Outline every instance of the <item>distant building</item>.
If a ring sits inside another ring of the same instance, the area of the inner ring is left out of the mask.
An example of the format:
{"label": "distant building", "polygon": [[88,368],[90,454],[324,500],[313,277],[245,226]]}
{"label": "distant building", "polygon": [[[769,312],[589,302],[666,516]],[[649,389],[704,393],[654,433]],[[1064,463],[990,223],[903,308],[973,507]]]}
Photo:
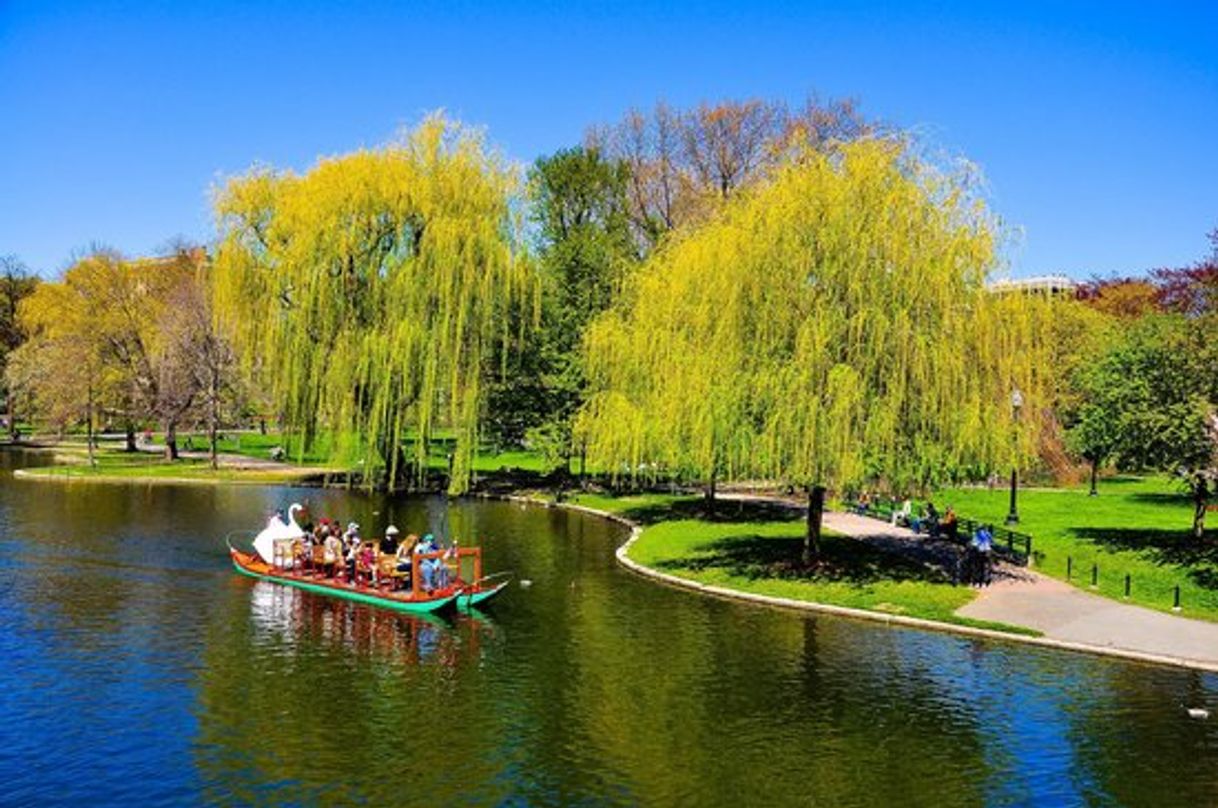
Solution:
{"label": "distant building", "polygon": [[1081,284],[1077,281],[1063,275],[1045,275],[1028,278],[1018,279],[1003,279],[991,282],[988,286],[989,290],[994,293],[1040,293],[1050,296],[1075,297]]}

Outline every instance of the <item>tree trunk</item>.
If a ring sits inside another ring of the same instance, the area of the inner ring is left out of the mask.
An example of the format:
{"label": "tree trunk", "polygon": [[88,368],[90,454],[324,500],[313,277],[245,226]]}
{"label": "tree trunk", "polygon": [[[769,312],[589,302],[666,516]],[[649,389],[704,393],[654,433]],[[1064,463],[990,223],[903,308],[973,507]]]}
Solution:
{"label": "tree trunk", "polygon": [[1193,484],[1194,515],[1193,520],[1193,536],[1197,539],[1203,539],[1205,528],[1205,518],[1209,496],[1209,490],[1206,481]]}
{"label": "tree trunk", "polygon": [[716,501],[717,471],[713,469],[705,492],[705,502],[708,515],[714,516],[716,510]]}
{"label": "tree trunk", "polygon": [[824,506],[826,490],[824,486],[818,485],[813,485],[808,488],[807,526],[803,551],[803,561],[805,565],[809,565],[820,557],[821,551],[820,541],[822,530]]}
{"label": "tree trunk", "polygon": [[267,434],[267,426],[265,417],[259,418],[259,426],[260,434],[264,436]]}
{"label": "tree trunk", "polygon": [[165,456],[168,461],[177,461],[180,457],[177,443],[176,426],[176,421],[170,421],[166,423],[165,446]]}
{"label": "tree trunk", "polygon": [[133,453],[137,451],[136,434],[135,424],[129,421],[125,425],[125,444],[124,451],[128,453]]}
{"label": "tree trunk", "polygon": [[218,451],[217,446],[218,440],[217,436],[218,428],[218,381],[216,372],[213,368],[209,393],[210,400],[209,415],[209,445],[210,465],[213,470],[218,469]]}
{"label": "tree trunk", "polygon": [[94,442],[93,419],[93,390],[91,385],[88,390],[87,409],[86,415],[87,419],[87,448],[89,463],[91,467],[96,465]]}
{"label": "tree trunk", "polygon": [[213,470],[218,469],[218,448],[217,425],[214,417],[210,419],[209,428],[209,451],[210,465]]}
{"label": "tree trunk", "polygon": [[1091,462],[1090,477],[1090,487],[1089,496],[1097,496],[1098,494],[1097,486],[1098,464],[1098,460],[1092,458]]}
{"label": "tree trunk", "polygon": [[6,396],[7,406],[8,430],[10,442],[17,442],[19,435],[16,424],[16,410],[14,403],[15,393],[11,388]]}

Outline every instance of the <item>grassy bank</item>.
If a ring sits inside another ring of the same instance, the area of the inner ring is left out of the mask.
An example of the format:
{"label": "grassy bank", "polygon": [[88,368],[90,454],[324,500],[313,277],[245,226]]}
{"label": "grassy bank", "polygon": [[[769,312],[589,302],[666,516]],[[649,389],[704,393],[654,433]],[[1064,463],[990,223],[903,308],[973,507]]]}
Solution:
{"label": "grassy bank", "polygon": [[809,571],[799,563],[805,523],[799,511],[760,503],[723,502],[711,517],[704,512],[702,498],[655,494],[619,497],[581,495],[568,501],[624,516],[645,526],[628,555],[632,560],[658,570],[692,580],[746,592],[1021,633],[1034,633],[1018,628],[959,617],[954,612],[976,596],[970,587],[953,585],[946,572],[919,560],[860,540],[828,533],[823,538],[821,563]]}
{"label": "grassy bank", "polygon": [[[959,623],[953,612],[974,596],[968,588],[956,587],[923,561],[842,537],[826,536],[823,565],[811,573],[788,562],[798,558],[803,526],[796,513],[723,502],[712,519],[703,513],[699,497],[665,494],[622,496],[579,494],[570,501],[625,516],[647,527],[631,551],[632,560],[697,581],[758,593]],[[1122,599],[1126,574],[1131,578],[1131,602],[1161,610],[1171,610],[1175,586],[1180,585],[1183,614],[1218,621],[1218,531],[1212,530],[1203,543],[1189,537],[1190,507],[1188,499],[1169,478],[1123,478],[1103,481],[1100,497],[1088,497],[1086,488],[1021,490],[1020,497],[1021,529],[1033,535],[1039,570],[1065,580],[1068,558],[1072,559],[1074,584],[1088,587],[1093,564],[1098,566],[1098,593]],[[87,466],[85,446],[71,443],[56,448],[59,465],[27,472],[54,478],[180,480],[207,482],[294,483],[322,480],[324,448],[301,464],[271,465],[265,462],[284,438],[277,434],[236,433],[226,436],[220,450],[264,461],[247,468],[227,467],[212,471],[206,460],[193,458],[168,463],[158,454],[121,452],[115,445],[97,451],[97,466]],[[966,488],[939,492],[936,504],[952,504],[961,515],[1000,523],[1007,510],[1007,491]],[[519,450],[499,453],[484,452],[475,459],[476,475],[521,471],[540,476],[546,464],[538,453]],[[439,470],[446,466],[446,443],[437,440],[431,465]]]}
{"label": "grassy bank", "polygon": [[[324,434],[308,452],[301,452],[293,439],[278,433],[230,432],[222,436],[216,447],[222,458],[222,468],[212,470],[205,456],[209,444],[205,435],[186,433],[179,434],[179,449],[187,455],[171,463],[158,451],[125,452],[122,439],[110,438],[101,442],[95,453],[95,463],[90,466],[84,436],[71,434],[60,441],[50,439],[36,444],[55,457],[56,466],[26,470],[25,476],[108,479],[156,478],[240,482],[296,482],[314,479],[360,467],[358,460],[334,460],[330,441]],[[489,450],[477,455],[474,464],[474,474],[491,474],[508,471],[520,471],[540,475],[546,471],[544,458],[538,453],[522,450],[495,452]],[[442,437],[432,443],[428,465],[431,472],[444,473],[447,469],[448,441]],[[162,446],[163,434],[152,433],[153,445]],[[277,448],[285,451],[284,461],[272,460]],[[256,462],[243,464],[242,457]]]}
{"label": "grassy bank", "polygon": [[[285,448],[287,461],[306,466],[323,465],[333,462],[344,466],[343,460],[332,461],[331,441],[323,434],[310,450],[302,454],[293,440],[272,432],[265,435],[253,433],[240,433],[227,436],[218,443],[218,451],[269,460],[275,447]],[[509,470],[518,470],[540,474],[548,471],[546,460],[539,452],[517,449],[497,452],[489,448],[475,456],[473,472],[486,474]],[[447,472],[449,453],[453,440],[442,431],[430,443],[427,466],[434,472]],[[194,437],[193,441],[195,448],[206,449],[206,438]],[[346,465],[355,465],[359,458],[354,458]]]}
{"label": "grassy bank", "polygon": [[54,447],[53,454],[56,464],[21,470],[24,477],[61,479],[186,481],[264,484],[287,484],[304,482],[324,474],[326,469],[285,464],[272,466],[253,465],[246,467],[228,466],[213,470],[207,459],[185,458],[169,463],[161,455],[143,452],[129,453],[117,448],[101,447],[94,452],[94,463],[90,464],[86,447],[70,444]]}
{"label": "grassy bank", "polygon": [[[1126,573],[1131,577],[1130,602],[1161,610],[1171,610],[1175,585],[1180,585],[1183,615],[1218,621],[1218,530],[1211,528],[1203,542],[1190,536],[1191,505],[1174,481],[1163,477],[1123,477],[1101,481],[1099,497],[1089,497],[1086,486],[1063,489],[1032,489],[1019,491],[1020,530],[1033,534],[1038,568],[1043,573],[1065,580],[1068,557],[1073,561],[1072,583],[1089,588],[1093,564],[1098,566],[1098,593],[1122,600]],[[1002,490],[956,489],[942,492],[935,500],[938,505],[950,503],[960,514],[1000,524],[1008,509],[1008,492]]]}
{"label": "grassy bank", "polygon": [[259,484],[300,484],[311,481],[315,473],[286,470],[212,469],[205,464],[192,464],[186,465],[156,466],[138,470],[132,467],[110,468],[68,467],[60,466],[21,470],[20,475],[24,478],[38,478],[72,480],[151,482],[197,482]]}

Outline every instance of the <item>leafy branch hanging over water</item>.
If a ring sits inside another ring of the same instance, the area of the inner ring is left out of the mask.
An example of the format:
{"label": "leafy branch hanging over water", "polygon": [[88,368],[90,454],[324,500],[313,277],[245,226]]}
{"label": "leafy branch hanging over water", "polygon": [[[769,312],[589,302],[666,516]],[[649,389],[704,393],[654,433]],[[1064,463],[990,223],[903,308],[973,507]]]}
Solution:
{"label": "leafy branch hanging over water", "polygon": [[[517,173],[487,149],[479,134],[435,115],[393,144],[321,161],[304,175],[258,169],[229,181],[216,197],[222,239],[215,258],[219,317],[234,334],[247,366],[258,374],[289,428],[303,434],[302,451],[323,428],[342,436],[335,452],[364,462],[370,484],[378,471],[396,483],[411,465],[420,472],[426,465],[429,435],[438,427],[452,427],[457,438],[450,489],[458,493],[468,485],[483,391],[479,376],[495,345],[504,340],[511,310],[536,306],[536,289],[529,266],[517,247],[513,199],[518,187]],[[408,460],[399,448],[409,439],[414,455]]]}
{"label": "leafy branch hanging over water", "polygon": [[[809,148],[782,167],[771,181],[730,201],[720,216],[664,244],[632,279],[621,304],[594,322],[587,343],[591,393],[578,426],[594,463],[629,474],[677,473],[705,480],[767,478],[805,485],[816,495],[881,478],[898,489],[924,485],[965,466],[1007,463],[1029,455],[1035,445],[1036,418],[1014,423],[1010,392],[1017,386],[1034,413],[1042,401],[1046,370],[1041,336],[1048,303],[1020,295],[993,295],[984,286],[995,261],[995,226],[962,177],[934,170],[909,155],[900,143],[878,139],[845,144],[832,156]],[[809,528],[814,546],[818,524]]]}

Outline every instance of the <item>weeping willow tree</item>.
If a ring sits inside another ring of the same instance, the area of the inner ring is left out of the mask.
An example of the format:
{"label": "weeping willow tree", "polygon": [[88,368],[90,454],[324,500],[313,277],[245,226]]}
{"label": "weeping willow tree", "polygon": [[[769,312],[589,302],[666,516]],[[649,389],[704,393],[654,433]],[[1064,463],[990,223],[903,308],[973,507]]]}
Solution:
{"label": "weeping willow tree", "polygon": [[586,343],[591,390],[578,425],[593,461],[628,474],[687,474],[705,480],[762,478],[800,484],[810,492],[808,555],[817,553],[825,491],[879,481],[895,489],[920,488],[965,469],[1017,462],[1034,450],[1037,419],[1023,418],[1011,407],[1013,389],[1020,389],[1028,411],[1038,406],[1046,383],[1041,340],[1048,301],[986,291],[987,273],[995,266],[996,228],[966,174],[937,170],[914,157],[900,142],[869,140],[844,145],[830,154],[806,149],[775,173],[772,182],[732,201],[712,221],[667,243],[633,277],[621,303],[594,322]]}
{"label": "weeping willow tree", "polygon": [[368,483],[383,472],[393,485],[413,466],[419,475],[426,469],[430,438],[438,427],[452,428],[456,440],[449,485],[455,493],[467,487],[476,441],[484,364],[503,334],[512,307],[532,305],[534,288],[526,262],[517,252],[512,201],[519,183],[515,172],[487,149],[480,136],[436,115],[389,146],[323,160],[304,175],[258,169],[227,182],[215,199],[220,231],[215,267],[217,315],[233,336],[248,369],[260,378],[302,453],[325,432],[336,455],[363,462]]}

